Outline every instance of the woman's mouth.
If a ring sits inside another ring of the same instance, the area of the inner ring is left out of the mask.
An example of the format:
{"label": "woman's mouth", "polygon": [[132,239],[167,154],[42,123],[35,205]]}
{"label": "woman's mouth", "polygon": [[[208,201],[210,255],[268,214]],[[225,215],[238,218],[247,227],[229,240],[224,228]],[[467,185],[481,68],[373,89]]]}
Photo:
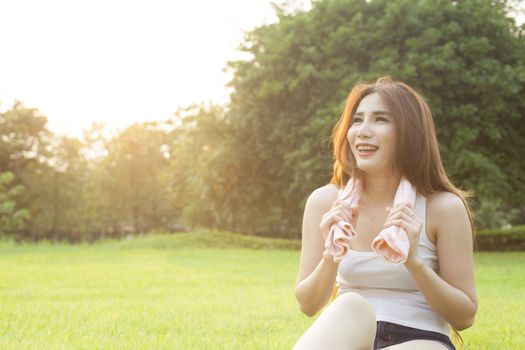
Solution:
{"label": "woman's mouth", "polygon": [[378,149],[378,147],[366,146],[361,146],[357,148],[357,152],[360,157],[369,157],[373,155]]}

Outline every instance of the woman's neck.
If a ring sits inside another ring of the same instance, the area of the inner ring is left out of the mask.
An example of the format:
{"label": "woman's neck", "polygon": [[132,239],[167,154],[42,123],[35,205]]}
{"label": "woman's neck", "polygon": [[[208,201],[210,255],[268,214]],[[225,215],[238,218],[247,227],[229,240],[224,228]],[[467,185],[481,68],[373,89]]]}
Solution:
{"label": "woman's neck", "polygon": [[367,175],[364,179],[363,184],[363,188],[360,199],[363,204],[392,206],[396,192],[400,182],[400,176],[394,176],[390,175],[386,176],[373,176]]}

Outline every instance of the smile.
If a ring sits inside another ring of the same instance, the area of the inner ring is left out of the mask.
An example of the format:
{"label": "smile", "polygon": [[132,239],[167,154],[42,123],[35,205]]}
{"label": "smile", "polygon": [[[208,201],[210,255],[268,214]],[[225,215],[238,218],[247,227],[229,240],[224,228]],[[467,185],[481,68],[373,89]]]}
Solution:
{"label": "smile", "polygon": [[369,157],[374,155],[375,151],[358,151],[358,155],[361,157]]}

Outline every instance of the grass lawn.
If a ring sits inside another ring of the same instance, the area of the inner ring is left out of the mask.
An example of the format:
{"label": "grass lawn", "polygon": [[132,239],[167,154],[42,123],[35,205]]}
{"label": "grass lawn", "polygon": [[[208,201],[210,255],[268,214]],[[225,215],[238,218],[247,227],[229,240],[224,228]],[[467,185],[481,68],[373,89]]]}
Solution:
{"label": "grass lawn", "polygon": [[[90,246],[42,243],[34,245],[19,245],[6,241],[0,243],[0,349],[290,349],[314,320],[300,313],[293,294],[299,259],[298,242],[246,237],[220,232],[198,232],[193,234],[155,235],[120,241],[103,241]],[[461,333],[466,343],[465,349],[525,349],[525,252],[477,253],[475,257],[479,308],[475,326]]]}

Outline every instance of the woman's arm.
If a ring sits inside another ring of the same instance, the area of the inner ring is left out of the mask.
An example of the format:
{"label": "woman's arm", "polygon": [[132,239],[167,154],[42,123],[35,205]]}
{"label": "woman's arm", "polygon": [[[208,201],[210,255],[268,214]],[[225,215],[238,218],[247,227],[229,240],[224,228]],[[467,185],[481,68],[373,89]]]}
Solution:
{"label": "woman's arm", "polygon": [[302,228],[302,243],[299,272],[296,283],[295,296],[299,303],[299,306],[302,312],[311,317],[315,315],[329,300],[334,285],[337,272],[338,263],[334,263],[333,258],[329,256],[323,257],[324,245],[323,236],[320,227],[320,223],[323,215],[329,211],[334,201],[337,197],[337,189],[332,185],[328,185],[315,190],[309,197],[306,202],[303,219]]}
{"label": "woman's arm", "polygon": [[435,227],[439,265],[439,275],[421,261],[417,256],[405,264],[426,300],[433,310],[439,314],[457,330],[463,330],[472,326],[477,309],[477,299],[475,287],[473,259],[473,244],[471,226],[465,206],[459,197],[449,192],[434,194],[431,206],[427,208],[436,221]]}

